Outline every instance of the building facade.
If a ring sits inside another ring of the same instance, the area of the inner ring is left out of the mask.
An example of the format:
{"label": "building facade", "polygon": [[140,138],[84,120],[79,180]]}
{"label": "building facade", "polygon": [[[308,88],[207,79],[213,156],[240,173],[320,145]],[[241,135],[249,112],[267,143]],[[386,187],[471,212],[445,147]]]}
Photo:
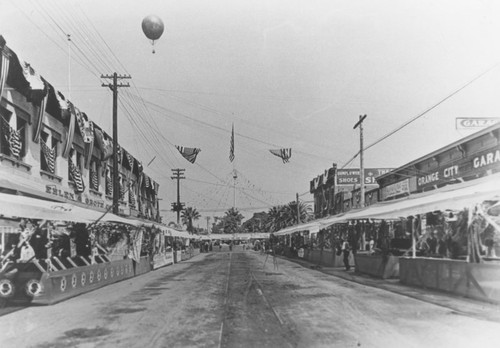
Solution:
{"label": "building facade", "polygon": [[90,209],[104,212],[109,211],[113,203],[113,158],[117,157],[119,171],[118,175],[120,188],[119,215],[160,222],[158,191],[160,186],[144,172],[140,161],[121,146],[117,154],[113,153],[112,139],[105,131],[92,121],[90,116],[76,106],[34,70],[30,64],[21,60],[6,44],[5,40],[0,35],[0,192],[29,196],[51,201],[67,202]]}

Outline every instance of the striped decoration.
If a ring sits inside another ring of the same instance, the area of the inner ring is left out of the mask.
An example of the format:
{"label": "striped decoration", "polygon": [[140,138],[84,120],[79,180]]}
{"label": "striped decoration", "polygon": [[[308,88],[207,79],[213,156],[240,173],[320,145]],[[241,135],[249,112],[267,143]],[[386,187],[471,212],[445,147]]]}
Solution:
{"label": "striped decoration", "polygon": [[55,160],[56,156],[55,149],[50,149],[47,145],[43,139],[40,139],[41,148],[45,161],[47,165],[47,169],[51,174],[55,174]]}
{"label": "striped decoration", "polygon": [[282,148],[284,149],[279,149],[269,150],[272,154],[283,159],[283,163],[288,163],[290,158],[291,158],[292,153],[292,149],[290,148]]}
{"label": "striped decoration", "polygon": [[126,190],[126,186],[123,179],[119,181],[120,187],[120,200],[123,200],[125,196]]}
{"label": "striped decoration", "polygon": [[80,193],[84,191],[85,189],[85,185],[83,181],[81,173],[78,167],[74,164],[72,159],[71,158],[69,159],[70,173],[71,179],[74,181],[75,185],[75,192]]}
{"label": "striped decoration", "polygon": [[106,177],[106,195],[111,196],[113,195],[113,185],[110,171],[108,170]]}
{"label": "striped decoration", "polygon": [[136,198],[134,193],[133,186],[131,182],[129,182],[129,206],[133,208],[137,207],[136,206]]}
{"label": "striped decoration", "polygon": [[12,156],[17,157],[15,158],[20,158],[22,147],[22,143],[21,139],[20,130],[16,131],[12,128],[11,127],[10,134],[9,143],[10,149]]}
{"label": "striped decoration", "polygon": [[10,155],[19,159],[21,154],[22,146],[21,134],[21,130],[15,130],[11,127],[9,123],[5,118],[1,117],[1,133],[5,138],[7,142],[8,148],[9,146]]}
{"label": "striped decoration", "polygon": [[189,161],[189,162],[194,164],[196,160],[196,158],[201,149],[197,148],[182,147],[182,146],[175,145],[175,146],[184,158]]}
{"label": "striped decoration", "polygon": [[96,169],[91,169],[90,172],[90,181],[91,189],[98,191],[99,187],[99,183],[97,171]]}

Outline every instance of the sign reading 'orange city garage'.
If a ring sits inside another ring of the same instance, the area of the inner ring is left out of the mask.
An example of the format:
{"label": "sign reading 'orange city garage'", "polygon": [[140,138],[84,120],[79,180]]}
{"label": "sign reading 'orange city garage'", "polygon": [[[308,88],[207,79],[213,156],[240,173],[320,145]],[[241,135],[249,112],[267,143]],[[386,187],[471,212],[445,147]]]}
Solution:
{"label": "sign reading 'orange city garage'", "polygon": [[498,145],[494,147],[476,154],[475,155],[458,161],[453,164],[450,164],[437,169],[430,173],[423,175],[417,176],[417,185],[419,189],[428,186],[432,186],[442,184],[457,178],[469,176],[475,174],[483,174],[485,171],[496,168],[500,168],[500,146]]}

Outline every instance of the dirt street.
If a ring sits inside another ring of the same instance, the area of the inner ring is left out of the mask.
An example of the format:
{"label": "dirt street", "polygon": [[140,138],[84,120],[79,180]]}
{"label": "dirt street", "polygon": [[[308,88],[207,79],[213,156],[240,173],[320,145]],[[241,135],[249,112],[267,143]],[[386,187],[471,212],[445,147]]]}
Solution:
{"label": "dirt street", "polygon": [[362,285],[306,268],[280,258],[275,265],[272,258],[252,251],[241,252],[217,252],[199,255],[190,260],[160,269],[51,306],[29,307],[0,317],[0,347],[7,347],[229,347],[462,347],[497,346],[500,322],[466,316],[450,309],[376,288]]}

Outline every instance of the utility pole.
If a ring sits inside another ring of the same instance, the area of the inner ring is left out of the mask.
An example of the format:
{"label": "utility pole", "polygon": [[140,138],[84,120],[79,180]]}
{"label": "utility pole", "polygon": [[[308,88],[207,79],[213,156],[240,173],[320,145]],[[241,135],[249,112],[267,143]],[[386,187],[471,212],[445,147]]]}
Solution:
{"label": "utility pole", "polygon": [[297,225],[300,224],[300,217],[299,200],[299,195],[300,194],[296,193],[296,197],[297,213],[296,211],[297,215]]}
{"label": "utility pole", "polygon": [[106,79],[112,79],[113,82],[109,84],[102,84],[102,87],[108,87],[112,90],[113,94],[113,179],[113,213],[118,215],[119,209],[119,205],[120,191],[118,179],[118,160],[117,156],[118,142],[117,108],[118,94],[118,87],[127,87],[131,86],[127,83],[123,84],[122,83],[118,84],[118,79],[131,79],[130,75],[118,75],[116,72],[111,75],[101,75],[101,78]]}
{"label": "utility pole", "polygon": [[184,173],[185,169],[173,169],[171,170],[173,173],[175,175],[170,178],[173,180],[177,180],[177,201],[173,203],[172,204],[172,211],[173,211],[177,213],[177,224],[181,223],[180,222],[180,213],[183,209],[185,204],[180,202],[180,181],[181,179],[185,179]]}
{"label": "utility pole", "polygon": [[208,216],[206,217],[207,223],[207,234],[210,234],[209,225],[210,217]]}
{"label": "utility pole", "polygon": [[360,201],[360,206],[362,209],[365,205],[365,192],[364,173],[363,152],[363,129],[362,124],[367,115],[360,115],[359,117],[359,121],[354,125],[353,129],[356,129],[359,125],[360,133],[360,186],[360,196],[361,194]]}

